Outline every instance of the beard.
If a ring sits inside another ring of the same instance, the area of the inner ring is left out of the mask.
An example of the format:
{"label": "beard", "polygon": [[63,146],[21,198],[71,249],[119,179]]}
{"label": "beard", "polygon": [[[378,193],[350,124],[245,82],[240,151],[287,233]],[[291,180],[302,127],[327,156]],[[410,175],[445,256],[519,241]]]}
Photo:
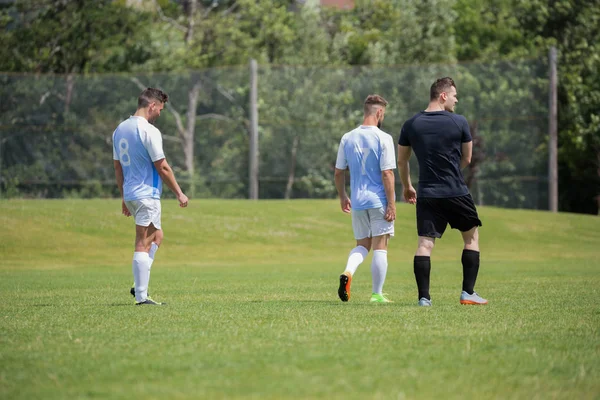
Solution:
{"label": "beard", "polygon": [[378,120],[377,127],[379,129],[381,129],[382,123],[381,119],[379,122]]}

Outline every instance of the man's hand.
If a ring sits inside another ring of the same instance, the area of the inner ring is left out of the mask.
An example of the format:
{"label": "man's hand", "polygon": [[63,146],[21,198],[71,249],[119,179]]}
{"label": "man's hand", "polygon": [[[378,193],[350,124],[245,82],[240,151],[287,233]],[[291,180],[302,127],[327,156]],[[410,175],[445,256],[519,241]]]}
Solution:
{"label": "man's hand", "polygon": [[124,200],[122,200],[122,214],[127,217],[131,216],[131,214],[129,210],[126,205]]}
{"label": "man's hand", "polygon": [[410,204],[416,204],[416,193],[415,189],[411,186],[407,187],[409,188],[404,188],[403,191],[403,195],[406,202]]}
{"label": "man's hand", "polygon": [[188,197],[184,194],[182,193],[178,195],[177,198],[179,202],[180,207],[187,207],[188,203]]}
{"label": "man's hand", "polygon": [[396,208],[395,203],[388,203],[386,211],[384,218],[386,221],[391,222],[395,220],[396,216]]}
{"label": "man's hand", "polygon": [[341,208],[344,213],[351,213],[351,202],[348,196],[343,196],[340,200],[340,204]]}

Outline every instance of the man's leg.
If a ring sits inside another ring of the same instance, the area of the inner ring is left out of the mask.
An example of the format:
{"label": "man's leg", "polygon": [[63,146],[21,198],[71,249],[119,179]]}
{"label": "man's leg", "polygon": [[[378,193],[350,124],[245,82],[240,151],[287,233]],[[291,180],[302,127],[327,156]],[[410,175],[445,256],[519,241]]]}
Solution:
{"label": "man's leg", "polygon": [[[155,229],[152,225],[145,227],[147,226],[136,225],[136,229],[135,252],[134,252],[132,268],[134,277],[135,293],[136,302],[139,303],[144,302],[147,298],[147,291],[149,282],[150,260],[148,253]],[[149,230],[153,228],[153,232]]]}
{"label": "man's leg", "polygon": [[[430,257],[435,244],[435,238],[422,236],[419,236],[418,241],[418,247],[414,257],[414,273],[418,289],[419,305],[431,305],[425,303],[430,302],[431,299],[429,291],[430,283],[430,276],[431,266]],[[422,299],[428,300],[424,302]]]}
{"label": "man's leg", "polygon": [[352,249],[348,257],[347,264],[344,272],[339,278],[338,297],[345,302],[350,300],[350,290],[352,278],[358,267],[364,260],[371,248],[371,233],[368,212],[365,210],[352,210],[352,225],[354,236],[356,240],[356,247]]}
{"label": "man's leg", "polygon": [[150,263],[150,268],[151,268],[154,261],[154,257],[160,246],[164,237],[164,233],[163,233],[162,229],[155,229],[153,239],[152,239],[149,251]]}
{"label": "man's leg", "polygon": [[388,266],[387,255],[387,251],[390,234],[373,237],[372,241],[373,245],[373,257],[371,266],[372,278],[372,294],[382,295],[383,287],[385,280]]}
{"label": "man's leg", "polygon": [[463,267],[463,277],[462,290],[471,295],[473,294],[475,284],[478,273],[480,262],[480,257],[478,241],[478,228],[475,227],[470,230],[465,232],[461,232],[464,243],[464,247],[461,259]]}
{"label": "man's leg", "polygon": [[480,264],[480,256],[478,238],[478,227],[476,226],[469,230],[461,233],[464,241],[464,247],[461,259],[463,267],[463,273],[462,292],[460,300],[461,304],[487,304],[487,300],[483,299],[474,292],[474,288],[476,281]]}
{"label": "man's leg", "polygon": [[351,250],[348,258],[346,267],[344,273],[349,273],[351,276],[354,275],[359,265],[363,262],[371,248],[371,238],[365,238],[356,241],[356,247]]}
{"label": "man's leg", "polygon": [[444,203],[447,199],[437,199],[418,197],[416,206],[417,218],[418,245],[413,261],[414,269],[414,273],[418,289],[419,306],[431,306],[430,285],[431,259],[430,259],[435,243],[435,239],[443,236],[448,223],[444,211]]}
{"label": "man's leg", "polygon": [[338,291],[338,295],[342,301],[348,301],[350,298],[351,290],[350,292],[352,278],[358,267],[365,259],[371,247],[371,237],[356,240],[356,247],[351,250],[347,262],[346,268],[342,275],[340,275],[340,283]]}
{"label": "man's leg", "polygon": [[[152,223],[148,228],[148,232],[154,232],[148,234],[148,239],[151,243],[150,247],[148,251],[149,259],[149,275],[151,270],[154,260],[155,255],[158,250],[160,245],[162,242],[164,235],[162,230],[154,228]],[[135,298],[135,282],[134,282],[130,291],[130,292]]]}

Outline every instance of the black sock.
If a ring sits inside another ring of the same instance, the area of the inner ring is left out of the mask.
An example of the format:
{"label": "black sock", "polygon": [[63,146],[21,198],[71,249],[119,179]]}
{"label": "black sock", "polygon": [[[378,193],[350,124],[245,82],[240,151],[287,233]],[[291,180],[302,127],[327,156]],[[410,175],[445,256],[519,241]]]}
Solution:
{"label": "black sock", "polygon": [[429,292],[430,275],[431,267],[430,256],[414,256],[414,273],[418,288],[418,293],[419,299],[424,298],[431,300]]}
{"label": "black sock", "polygon": [[463,276],[462,290],[466,292],[470,295],[472,295],[474,291],[474,288],[477,277],[480,264],[480,252],[472,250],[464,249],[462,253]]}

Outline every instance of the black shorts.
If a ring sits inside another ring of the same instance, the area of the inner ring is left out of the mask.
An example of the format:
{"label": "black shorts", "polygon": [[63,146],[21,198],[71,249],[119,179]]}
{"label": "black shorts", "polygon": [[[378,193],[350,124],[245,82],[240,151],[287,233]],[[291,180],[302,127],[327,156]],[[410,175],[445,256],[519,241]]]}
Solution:
{"label": "black shorts", "polygon": [[482,226],[472,198],[470,194],[461,197],[443,198],[436,198],[418,197],[416,206],[418,235],[426,237],[441,238],[448,224],[453,228],[465,232],[477,226]]}

